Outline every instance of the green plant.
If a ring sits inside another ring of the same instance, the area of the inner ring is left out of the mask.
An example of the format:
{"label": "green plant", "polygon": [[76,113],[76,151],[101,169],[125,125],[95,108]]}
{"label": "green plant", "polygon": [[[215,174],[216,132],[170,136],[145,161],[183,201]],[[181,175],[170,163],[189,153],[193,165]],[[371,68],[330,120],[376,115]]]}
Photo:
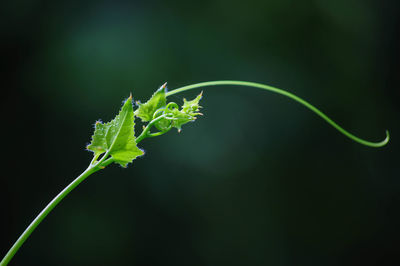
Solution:
{"label": "green plant", "polygon": [[[63,198],[90,175],[104,168],[112,163],[115,163],[125,167],[139,156],[145,153],[136,146],[144,139],[159,136],[174,128],[180,131],[183,125],[195,120],[198,115],[201,115],[200,110],[199,102],[202,97],[202,93],[194,99],[190,101],[184,100],[182,107],[173,102],[167,102],[167,97],[178,93],[197,88],[210,86],[227,85],[247,86],[262,89],[286,96],[303,105],[318,115],[336,129],[343,134],[354,141],[366,146],[373,147],[381,147],[387,144],[389,140],[389,132],[386,130],[386,137],[383,141],[377,142],[370,142],[357,137],[344,129],[308,102],[289,92],[266,85],[252,82],[238,81],[210,81],[191,85],[183,87],[167,92],[165,83],[158,89],[146,103],[137,103],[138,107],[134,112],[133,108],[132,95],[127,99],[123,105],[119,113],[112,121],[105,123],[97,121],[91,143],[86,148],[94,153],[93,158],[87,169],[63,190],[43,209],[22,234],[8,252],[0,263],[0,266],[7,265],[21,246],[40,223]],[[134,125],[135,117],[140,118],[142,122],[147,123],[140,135],[135,138]]]}

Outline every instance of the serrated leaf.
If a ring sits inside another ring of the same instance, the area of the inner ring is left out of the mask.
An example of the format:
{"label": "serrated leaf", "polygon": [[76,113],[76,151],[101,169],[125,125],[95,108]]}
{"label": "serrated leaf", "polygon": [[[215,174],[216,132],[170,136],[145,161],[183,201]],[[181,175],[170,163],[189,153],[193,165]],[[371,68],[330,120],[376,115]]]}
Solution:
{"label": "serrated leaf", "polygon": [[172,112],[174,119],[173,121],[172,119],[172,126],[178,129],[178,131],[180,131],[182,126],[187,123],[191,121],[194,121],[196,118],[190,114],[186,113],[181,110],[175,109],[173,109]]}
{"label": "serrated leaf", "polygon": [[202,97],[202,92],[194,99],[188,102],[185,98],[181,110],[176,108],[165,110],[165,112],[171,119],[163,119],[154,125],[161,131],[165,130],[171,126],[178,129],[179,132],[182,126],[187,123],[195,120],[197,115],[202,115],[198,112],[201,106],[199,106],[199,102]]}
{"label": "serrated leaf", "polygon": [[140,102],[138,108],[135,112],[134,114],[142,120],[142,122],[146,122],[151,121],[156,110],[162,107],[166,106],[166,83],[160,87],[152,96],[147,102],[142,104]]}
{"label": "serrated leaf", "polygon": [[136,145],[136,140],[134,134],[134,116],[132,103],[132,99],[131,97],[126,100],[119,113],[113,120],[107,123],[96,122],[94,135],[92,137],[92,143],[87,148],[95,153],[95,155],[99,155],[105,152],[109,152],[110,156],[112,156],[116,163],[118,163],[124,167],[131,162],[137,157],[144,154]]}
{"label": "serrated leaf", "polygon": [[105,152],[106,152],[107,148],[106,138],[105,138],[108,128],[107,126],[103,124],[99,121],[97,121],[95,125],[95,130],[93,135],[91,144],[87,146],[87,149],[93,151],[97,157],[101,154]]}
{"label": "serrated leaf", "polygon": [[199,104],[200,99],[201,101],[202,95],[202,91],[196,98],[190,101],[187,101],[184,97],[184,103],[182,106],[182,111],[186,113],[193,113],[198,111],[200,107]]}

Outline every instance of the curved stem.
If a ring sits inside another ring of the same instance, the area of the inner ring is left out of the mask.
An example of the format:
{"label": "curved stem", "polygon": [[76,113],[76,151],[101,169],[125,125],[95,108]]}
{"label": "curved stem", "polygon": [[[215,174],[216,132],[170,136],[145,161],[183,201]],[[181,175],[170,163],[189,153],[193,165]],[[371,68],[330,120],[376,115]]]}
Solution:
{"label": "curved stem", "polygon": [[143,129],[142,133],[136,138],[136,142],[137,144],[147,137],[149,137],[158,136],[163,134],[167,132],[166,131],[161,133],[162,134],[153,133],[158,135],[152,135],[150,132],[150,130],[155,123],[161,120],[166,117],[166,115],[162,115],[158,117],[149,122],[147,126]]}
{"label": "curved stem", "polygon": [[261,89],[265,90],[286,96],[297,102],[301,104],[310,110],[315,113],[332,126],[341,133],[352,140],[366,146],[373,147],[381,147],[385,145],[389,142],[389,131],[386,131],[386,135],[385,139],[379,142],[373,142],[362,139],[352,134],[340,126],[317,108],[301,98],[287,91],[270,86],[258,83],[252,82],[243,81],[225,80],[219,81],[212,81],[199,83],[186,86],[170,91],[165,95],[170,96],[182,92],[197,88],[203,87],[225,85],[231,85],[252,87]]}
{"label": "curved stem", "polygon": [[0,263],[0,266],[6,266],[10,261],[22,245],[42,221],[54,208],[62,199],[66,196],[77,186],[84,180],[94,172],[99,171],[95,167],[89,166],[84,172],[73,181],[56,196],[39,214],[31,223],[21,235],[8,252]]}
{"label": "curved stem", "polygon": [[67,186],[43,209],[25,230],[10,249],[0,263],[0,266],[6,266],[11,260],[15,254],[32,233],[36,228],[51,211],[57,206],[59,202],[63,199],[76,187],[89,176],[94,173],[102,169],[106,166],[113,162],[113,158],[107,159],[108,155],[107,152],[97,163],[93,165],[93,163],[98,156],[94,158],[87,169]]}
{"label": "curved stem", "polygon": [[[171,91],[165,95],[169,96],[189,90],[202,87],[224,85],[231,85],[244,86],[258,88],[286,96],[303,105],[318,115],[341,133],[354,141],[366,146],[375,147],[381,147],[387,144],[389,140],[389,132],[386,130],[386,137],[383,141],[377,142],[370,142],[357,137],[344,129],[315,107],[306,101],[295,95],[287,91],[270,86],[258,83],[242,81],[223,80],[217,81],[204,82],[182,87]],[[109,152],[106,152],[98,162],[97,159],[100,155],[95,155],[88,168],[57,195],[39,214],[31,223],[21,235],[1,261],[0,266],[6,266],[11,260],[15,254],[36,228],[51,211],[57,206],[60,201],[66,197],[69,193],[89,176],[110,164],[114,162],[113,157],[109,158]],[[147,137],[153,137],[161,135],[165,133],[169,130],[154,133],[150,133],[151,127],[157,122],[166,117],[166,115],[161,115],[150,122],[145,128],[141,134],[136,140],[136,143],[138,143]]]}

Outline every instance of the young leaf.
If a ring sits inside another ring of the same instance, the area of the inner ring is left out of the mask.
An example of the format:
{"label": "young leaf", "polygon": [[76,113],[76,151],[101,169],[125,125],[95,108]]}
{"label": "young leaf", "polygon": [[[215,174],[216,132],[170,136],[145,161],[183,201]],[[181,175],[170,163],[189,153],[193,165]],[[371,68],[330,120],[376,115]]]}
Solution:
{"label": "young leaf", "polygon": [[177,128],[180,132],[182,126],[187,123],[195,120],[197,115],[202,115],[198,112],[201,106],[199,106],[199,102],[202,97],[202,92],[194,99],[188,102],[185,98],[181,110],[177,109],[179,108],[165,109],[165,113],[169,115],[171,119],[163,119],[158,122],[155,126],[160,130],[166,130],[170,126]]}
{"label": "young leaf", "polygon": [[92,143],[87,148],[95,153],[95,157],[103,153],[108,152],[112,156],[116,163],[118,163],[125,168],[128,163],[133,161],[136,157],[145,154],[136,145],[136,140],[134,134],[134,116],[132,103],[132,99],[130,96],[122,107],[118,115],[111,121],[107,123],[96,122],[94,135],[92,137]]}
{"label": "young leaf", "polygon": [[199,101],[201,100],[203,92],[201,92],[196,98],[190,101],[187,101],[184,97],[184,103],[182,106],[182,111],[186,113],[193,113],[199,110],[200,107],[201,109],[201,106],[199,106]]}
{"label": "young leaf", "polygon": [[196,119],[196,117],[184,112],[183,110],[173,109],[171,113],[173,114],[174,120],[172,120],[172,126],[178,129],[179,133],[181,131],[181,127],[185,124]]}
{"label": "young leaf", "polygon": [[106,137],[105,138],[108,128],[109,127],[99,121],[97,121],[95,125],[95,130],[93,135],[91,144],[87,146],[87,149],[92,151],[94,152],[96,157],[97,157],[103,153],[106,152],[107,148]]}
{"label": "young leaf", "polygon": [[142,122],[146,122],[151,121],[156,110],[162,107],[166,106],[166,83],[165,83],[157,90],[147,102],[143,104],[139,103],[139,107],[138,108],[135,112],[134,114],[142,120]]}

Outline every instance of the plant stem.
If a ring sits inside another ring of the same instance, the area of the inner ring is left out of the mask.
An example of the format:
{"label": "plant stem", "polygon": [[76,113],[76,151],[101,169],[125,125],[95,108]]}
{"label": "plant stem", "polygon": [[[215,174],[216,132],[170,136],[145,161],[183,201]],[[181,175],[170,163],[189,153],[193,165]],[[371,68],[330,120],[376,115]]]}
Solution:
{"label": "plant stem", "polygon": [[386,145],[389,141],[389,131],[386,130],[386,135],[385,139],[379,142],[375,142],[367,141],[356,136],[352,134],[340,126],[317,108],[306,101],[295,95],[287,91],[267,85],[262,84],[253,82],[242,81],[226,80],[221,80],[219,81],[212,81],[199,83],[186,86],[167,92],[166,96],[170,96],[175,94],[193,89],[203,87],[223,85],[229,85],[244,86],[262,89],[279,94],[286,96],[301,104],[319,116],[337,130],[344,135],[354,141],[366,146],[373,147],[381,147]]}
{"label": "plant stem", "polygon": [[107,161],[104,162],[100,161],[95,165],[90,164],[88,168],[80,175],[74,180],[57,195],[39,214],[31,223],[21,235],[8,252],[0,263],[0,266],[5,266],[8,264],[15,254],[23,244],[36,228],[43,220],[54,208],[60,201],[64,198],[77,186],[89,176],[95,172],[101,169],[100,166],[105,167],[101,164],[107,164],[111,163]]}
{"label": "plant stem", "polygon": [[[16,253],[36,228],[45,218],[58,204],[62,200],[76,187],[89,176],[94,173],[104,168],[115,161],[113,158],[109,156],[109,151],[103,155],[99,161],[96,161],[100,154],[94,155],[92,160],[87,169],[59,193],[37,216],[25,230],[10,249],[0,263],[0,266],[5,266],[9,263]],[[159,121],[165,117],[165,114],[151,121],[143,131],[141,135],[136,139],[137,144],[145,138],[153,135],[149,132],[151,128],[155,123]],[[163,131],[160,135],[165,133]]]}
{"label": "plant stem", "polygon": [[[224,85],[232,85],[252,87],[265,90],[286,96],[301,104],[315,113],[340,132],[352,140],[366,146],[375,147],[381,147],[387,144],[389,140],[389,132],[386,130],[386,137],[383,141],[377,142],[370,142],[357,137],[344,129],[323,113],[318,109],[306,101],[295,95],[287,91],[270,86],[258,83],[242,81],[224,80],[219,81],[213,81],[194,84],[182,87],[171,91],[165,95],[168,96],[189,90],[202,87]],[[100,154],[95,155],[88,168],[57,195],[39,214],[26,229],[17,240],[5,256],[0,263],[0,266],[6,266],[11,260],[15,254],[36,228],[43,220],[55,207],[64,198],[76,187],[90,175],[104,168],[108,165],[114,162],[113,157],[109,158],[109,151],[107,151],[98,162],[97,160]],[[152,126],[157,122],[166,117],[165,114],[153,119],[146,127],[145,127],[140,136],[136,137],[136,144],[148,137],[153,137],[161,135],[167,132],[170,128],[164,131],[154,133],[150,133]]]}
{"label": "plant stem", "polygon": [[150,131],[153,125],[157,122],[161,120],[167,116],[165,115],[161,115],[149,122],[147,126],[143,129],[142,133],[136,138],[136,142],[137,144],[147,137],[152,136],[157,136],[159,135],[157,133],[160,133],[159,136],[160,135],[161,135],[167,132],[168,131],[162,132],[152,133],[157,135],[151,135]]}

